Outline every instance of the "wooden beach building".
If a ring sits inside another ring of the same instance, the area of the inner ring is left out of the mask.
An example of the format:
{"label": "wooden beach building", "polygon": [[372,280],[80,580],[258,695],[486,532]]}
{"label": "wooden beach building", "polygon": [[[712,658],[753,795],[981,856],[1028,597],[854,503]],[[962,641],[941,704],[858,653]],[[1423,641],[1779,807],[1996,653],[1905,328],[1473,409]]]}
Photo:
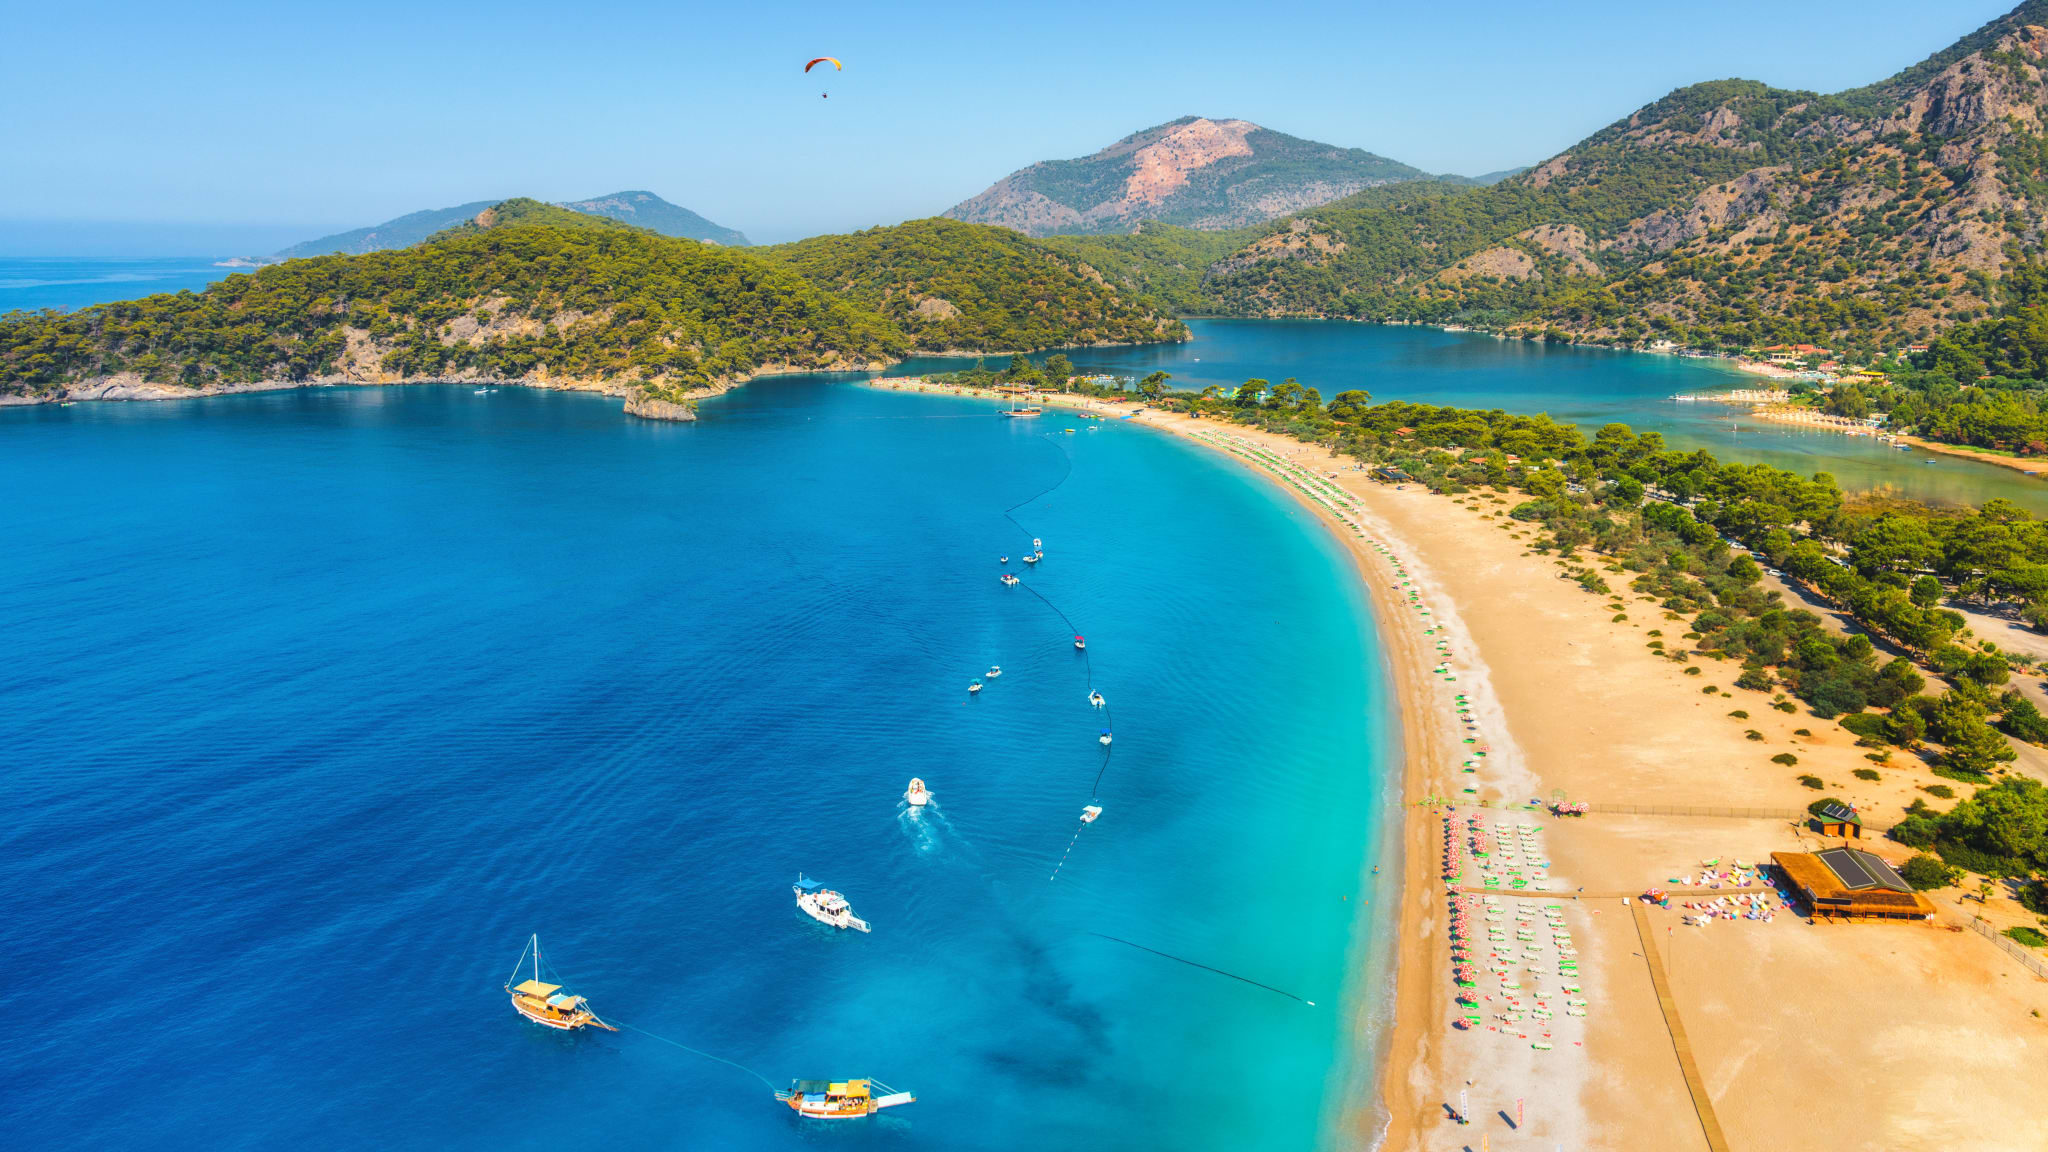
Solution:
{"label": "wooden beach building", "polygon": [[1862,839],[1862,827],[1860,816],[1851,808],[1837,801],[1831,801],[1822,805],[1815,817],[1815,823],[1821,835],[1851,839]]}
{"label": "wooden beach building", "polygon": [[1912,890],[1895,869],[1871,852],[1845,846],[1814,853],[1773,852],[1772,859],[1797,894],[1809,905],[1815,918],[1846,919],[1925,920],[1932,917],[1936,909],[1925,896]]}

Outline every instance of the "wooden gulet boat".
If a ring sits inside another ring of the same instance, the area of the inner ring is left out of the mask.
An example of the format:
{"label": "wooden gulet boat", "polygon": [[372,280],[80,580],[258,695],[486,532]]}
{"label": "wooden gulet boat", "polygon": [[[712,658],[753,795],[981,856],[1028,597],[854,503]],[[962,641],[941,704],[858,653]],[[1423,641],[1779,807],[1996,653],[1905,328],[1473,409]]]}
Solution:
{"label": "wooden gulet boat", "polygon": [[[868,1116],[882,1109],[916,1102],[914,1093],[896,1091],[877,1081],[858,1079],[841,1082],[814,1080],[794,1080],[790,1090],[777,1092],[776,1097],[802,1116],[820,1119],[850,1119]],[[883,1094],[876,1095],[876,1088]]]}
{"label": "wooden gulet boat", "polygon": [[533,961],[533,976],[515,986],[508,979],[505,988],[516,1011],[529,1020],[557,1030],[570,1031],[593,1025],[613,1032],[618,1029],[595,1016],[582,997],[563,993],[561,985],[542,982],[540,947],[535,933],[514,969],[513,977],[517,977],[530,951]]}

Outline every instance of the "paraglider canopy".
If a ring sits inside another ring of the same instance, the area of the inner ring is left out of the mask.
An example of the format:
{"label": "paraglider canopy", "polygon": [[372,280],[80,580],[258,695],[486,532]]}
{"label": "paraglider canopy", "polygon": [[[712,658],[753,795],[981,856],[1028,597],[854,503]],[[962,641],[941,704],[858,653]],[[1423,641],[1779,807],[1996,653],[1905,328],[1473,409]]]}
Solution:
{"label": "paraglider canopy", "polygon": [[831,57],[819,57],[811,60],[803,67],[806,74],[819,63],[831,63],[835,70],[843,70],[839,59]]}

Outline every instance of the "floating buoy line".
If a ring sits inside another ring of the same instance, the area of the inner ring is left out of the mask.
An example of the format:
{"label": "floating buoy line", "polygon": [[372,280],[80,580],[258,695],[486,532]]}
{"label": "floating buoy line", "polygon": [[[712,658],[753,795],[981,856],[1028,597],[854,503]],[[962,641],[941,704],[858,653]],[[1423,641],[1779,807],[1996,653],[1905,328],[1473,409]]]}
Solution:
{"label": "floating buoy line", "polygon": [[1314,1006],[1314,1002],[1289,992],[1255,980],[1208,965],[1130,941],[1098,932],[1089,932],[1092,936],[1111,941],[1192,967],[1200,969],[1254,986],[1309,1006]]}
{"label": "floating buoy line", "polygon": [[[1114,750],[1112,738],[1113,724],[1106,699],[1096,688],[1093,677],[1092,658],[1079,629],[1061,608],[1037,589],[1006,572],[1003,577],[1005,585],[1021,585],[1062,621],[1075,639],[1074,648],[1083,657],[1085,686],[1090,706],[1101,711],[1104,726],[1097,739],[1103,750],[1096,777],[1091,785],[1091,795],[1068,845],[1049,876],[1049,882],[1055,881],[1084,829],[1101,815],[1100,789]],[[1021,534],[1031,534],[1016,516],[1017,511],[1044,498],[1065,484],[1072,471],[1072,455],[1050,434],[1040,434],[1061,453],[1063,465],[1061,476],[1053,484],[1005,509],[1003,515]],[[1029,552],[1024,553],[1025,562],[1034,565],[1043,559],[1042,537],[1031,536]]]}

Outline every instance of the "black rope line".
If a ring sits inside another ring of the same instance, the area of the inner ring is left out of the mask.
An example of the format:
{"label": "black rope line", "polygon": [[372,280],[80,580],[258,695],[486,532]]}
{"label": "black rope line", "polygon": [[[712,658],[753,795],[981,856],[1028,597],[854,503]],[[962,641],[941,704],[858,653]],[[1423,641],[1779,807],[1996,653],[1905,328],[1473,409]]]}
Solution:
{"label": "black rope line", "polygon": [[[1017,510],[1044,498],[1063,485],[1071,475],[1073,464],[1071,453],[1050,434],[1041,432],[1041,436],[1061,453],[1064,468],[1058,480],[1035,494],[1006,508],[1002,515],[1027,538],[1032,534],[1014,515]],[[1079,636],[1082,632],[1059,606],[1028,583],[1020,580],[1024,587],[1047,608],[1060,618],[1071,634]],[[1091,799],[1099,798],[1100,785],[1114,752],[1113,740],[1104,750],[1097,774],[1091,787]],[[1079,650],[1083,656],[1086,684],[1091,700],[1095,693],[1092,668],[1092,656],[1085,647]],[[1110,708],[1105,701],[1102,710],[1104,727],[1113,734],[1114,726]]]}
{"label": "black rope line", "polygon": [[1090,935],[1115,942],[1190,966],[1243,982],[1314,1007],[1314,1002],[1264,983],[1220,969],[1116,937],[1090,931]]}

